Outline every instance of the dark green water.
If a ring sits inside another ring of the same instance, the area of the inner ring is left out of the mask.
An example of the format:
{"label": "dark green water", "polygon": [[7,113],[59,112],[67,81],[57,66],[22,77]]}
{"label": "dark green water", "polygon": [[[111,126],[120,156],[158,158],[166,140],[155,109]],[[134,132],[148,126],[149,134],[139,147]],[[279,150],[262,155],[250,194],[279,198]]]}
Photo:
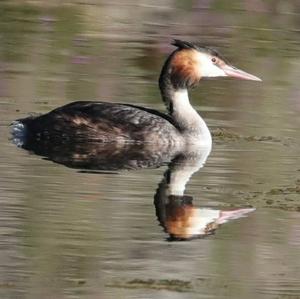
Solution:
{"label": "dark green water", "polygon": [[[300,85],[300,4],[296,1],[222,1],[218,0],[178,1],[65,1],[64,5],[56,1],[0,1],[0,257],[0,298],[255,298],[300,298],[300,140]],[[153,203],[154,195],[167,167],[97,174],[81,172],[47,160],[16,147],[10,140],[9,124],[14,120],[32,113],[43,113],[71,101],[99,99],[108,101],[133,103],[163,110],[157,86],[157,79],[162,63],[172,48],[169,44],[172,38],[180,38],[215,46],[235,65],[262,78],[262,83],[221,79],[205,81],[191,94],[192,102],[214,133],[213,149],[204,167],[192,176],[186,187],[186,194],[192,196],[194,207],[222,210],[252,206],[257,209],[246,217],[230,221],[217,229],[214,235],[188,242],[167,242],[167,234],[159,224]]]}

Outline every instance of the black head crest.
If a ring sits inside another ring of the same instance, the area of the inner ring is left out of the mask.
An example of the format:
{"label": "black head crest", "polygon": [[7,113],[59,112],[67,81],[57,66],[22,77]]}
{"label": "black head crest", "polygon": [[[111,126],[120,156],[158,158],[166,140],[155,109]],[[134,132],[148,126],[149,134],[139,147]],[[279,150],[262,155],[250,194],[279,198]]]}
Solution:
{"label": "black head crest", "polygon": [[175,38],[171,44],[179,48],[180,49],[194,49],[198,51],[210,54],[210,55],[218,57],[224,60],[225,60],[216,49],[211,48],[203,45],[180,40],[176,39]]}
{"label": "black head crest", "polygon": [[181,49],[197,49],[197,46],[189,42],[176,39],[175,38],[171,44]]}

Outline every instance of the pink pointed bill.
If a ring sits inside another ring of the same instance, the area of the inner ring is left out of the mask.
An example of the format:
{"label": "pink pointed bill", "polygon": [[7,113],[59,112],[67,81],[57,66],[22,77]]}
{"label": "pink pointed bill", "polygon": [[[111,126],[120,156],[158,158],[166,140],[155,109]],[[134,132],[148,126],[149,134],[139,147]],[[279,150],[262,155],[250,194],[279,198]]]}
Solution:
{"label": "pink pointed bill", "polygon": [[260,78],[243,71],[234,67],[229,65],[226,65],[222,67],[223,70],[228,77],[232,77],[245,80],[262,81]]}

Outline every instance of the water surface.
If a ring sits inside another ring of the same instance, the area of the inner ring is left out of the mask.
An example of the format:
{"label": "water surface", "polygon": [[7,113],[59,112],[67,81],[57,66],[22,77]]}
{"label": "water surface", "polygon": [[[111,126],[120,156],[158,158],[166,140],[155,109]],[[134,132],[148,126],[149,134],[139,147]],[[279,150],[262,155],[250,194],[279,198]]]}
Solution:
{"label": "water surface", "polygon": [[[0,5],[0,205],[1,234],[0,239],[0,298],[252,298],[299,298],[300,294],[300,227],[299,216],[300,204],[299,111],[299,49],[299,4],[294,1],[192,1],[140,1],[125,1],[74,2],[59,6],[40,1],[2,1]],[[9,124],[16,119],[34,113],[43,113],[73,100],[98,99],[114,102],[127,102],[163,110],[157,86],[157,80],[162,62],[173,48],[169,45],[171,38],[181,38],[215,46],[235,65],[262,78],[263,84],[222,79],[204,81],[191,95],[193,103],[214,133],[213,149],[204,167],[194,174],[187,184],[185,194],[193,198],[193,207],[223,210],[254,207],[255,211],[242,218],[230,221],[218,227],[213,235],[184,242],[168,241],[169,235],[158,220],[154,204],[154,196],[168,166],[154,167],[129,171],[119,170],[101,173],[92,173],[68,167],[16,147],[10,140]]]}

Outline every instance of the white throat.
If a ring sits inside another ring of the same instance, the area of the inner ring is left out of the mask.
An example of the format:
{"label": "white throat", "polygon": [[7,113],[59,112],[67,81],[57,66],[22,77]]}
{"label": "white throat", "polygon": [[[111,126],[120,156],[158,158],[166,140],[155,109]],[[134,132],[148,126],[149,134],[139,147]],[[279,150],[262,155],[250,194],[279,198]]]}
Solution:
{"label": "white throat", "polygon": [[187,89],[181,89],[174,92],[172,99],[172,103],[173,107],[172,116],[177,122],[179,126],[182,130],[184,135],[188,138],[191,143],[198,143],[202,145],[211,145],[212,141],[210,132],[205,122],[193,107],[190,103]]}

